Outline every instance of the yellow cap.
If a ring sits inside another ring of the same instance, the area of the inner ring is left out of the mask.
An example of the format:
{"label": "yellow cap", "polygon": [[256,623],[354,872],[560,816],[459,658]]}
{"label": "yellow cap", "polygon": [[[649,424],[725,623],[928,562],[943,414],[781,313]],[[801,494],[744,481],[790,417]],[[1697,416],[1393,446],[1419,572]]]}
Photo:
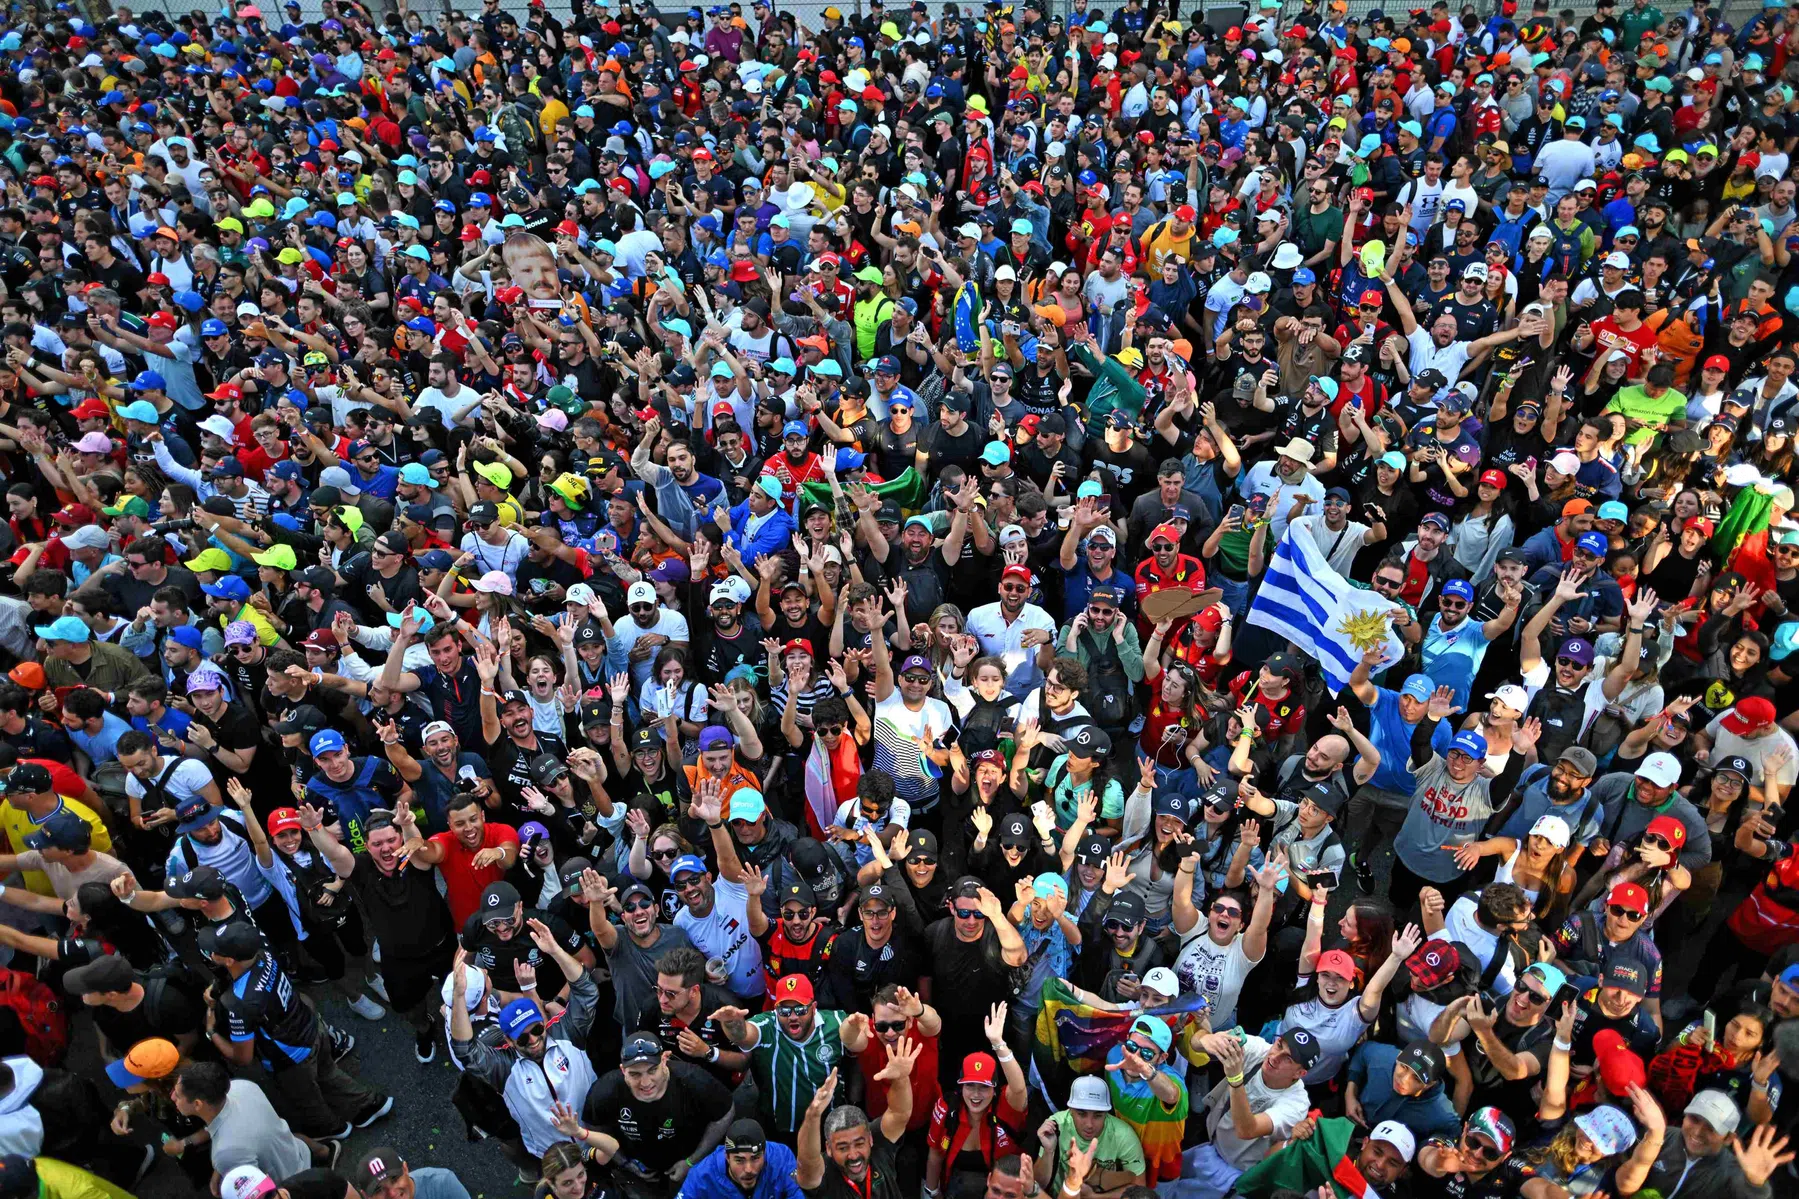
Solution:
{"label": "yellow cap", "polygon": [[502,463],[476,463],[470,464],[473,471],[501,490],[509,490],[514,479],[509,467]]}
{"label": "yellow cap", "polygon": [[879,29],[880,35],[896,42],[900,40],[900,32],[896,24],[892,22],[884,22]]}
{"label": "yellow cap", "polygon": [[212,547],[202,551],[184,564],[188,569],[196,571],[230,571],[232,565],[230,556],[222,549]]}
{"label": "yellow cap", "polygon": [[822,15],[825,19],[832,20],[842,20],[842,13],[836,6],[829,6],[824,9]]}

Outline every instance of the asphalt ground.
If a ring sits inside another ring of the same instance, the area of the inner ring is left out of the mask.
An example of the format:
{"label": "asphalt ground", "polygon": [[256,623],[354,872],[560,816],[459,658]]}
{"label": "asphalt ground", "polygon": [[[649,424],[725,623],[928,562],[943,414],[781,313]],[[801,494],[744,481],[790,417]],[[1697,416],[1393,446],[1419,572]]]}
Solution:
{"label": "asphalt ground", "polygon": [[[346,1140],[337,1169],[347,1180],[360,1156],[376,1147],[394,1148],[411,1166],[440,1166],[454,1171],[475,1199],[516,1199],[529,1194],[496,1141],[468,1142],[464,1123],[450,1102],[459,1075],[440,1039],[436,1060],[424,1065],[416,1062],[411,1025],[391,1012],[379,1021],[366,1021],[354,1015],[334,991],[328,998],[322,988],[308,991],[333,1025],[356,1036],[356,1050],[340,1064],[365,1082],[395,1097],[395,1108],[384,1120]],[[193,1199],[195,1192],[178,1162],[161,1158],[135,1190],[140,1199]],[[78,1011],[72,1031],[72,1047],[67,1067],[97,1075],[100,1069],[96,1037],[91,1020]],[[113,1095],[109,1083],[102,1079],[102,1094]],[[155,1127],[148,1128],[150,1140],[157,1140]]]}

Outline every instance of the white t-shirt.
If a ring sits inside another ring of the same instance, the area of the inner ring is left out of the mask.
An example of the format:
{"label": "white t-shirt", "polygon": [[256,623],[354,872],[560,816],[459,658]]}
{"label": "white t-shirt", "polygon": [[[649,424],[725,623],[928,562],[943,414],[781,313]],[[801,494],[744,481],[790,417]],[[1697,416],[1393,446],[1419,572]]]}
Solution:
{"label": "white t-shirt", "polygon": [[[1482,927],[1477,920],[1478,901],[1474,895],[1464,895],[1452,903],[1445,915],[1445,926],[1430,939],[1464,943],[1475,953],[1484,970],[1499,949],[1497,934]],[[1497,995],[1509,995],[1515,984],[1514,967],[1509,953],[1493,983],[1492,990]]]}
{"label": "white t-shirt", "polygon": [[[153,784],[159,779],[173,806],[198,795],[214,781],[211,772],[199,759],[184,758],[165,779],[163,773],[169,770],[170,758],[165,755],[151,780]],[[146,795],[146,784],[135,775],[127,773],[125,784],[128,797],[143,800]]]}
{"label": "white t-shirt", "polygon": [[[1287,1140],[1295,1126],[1306,1117],[1310,1102],[1304,1083],[1299,1081],[1277,1091],[1268,1084],[1264,1072],[1257,1069],[1244,1085],[1245,1096],[1253,1114],[1268,1114],[1273,1125],[1269,1135],[1246,1141],[1236,1135],[1230,1115],[1230,1088],[1228,1083],[1220,1081],[1205,1097],[1206,1121],[1215,1151],[1226,1164],[1241,1172],[1265,1159],[1274,1144]],[[1260,1064],[1272,1047],[1270,1043],[1258,1037],[1250,1036],[1244,1042],[1246,1072]]]}
{"label": "white t-shirt", "polygon": [[1409,348],[1408,369],[1414,377],[1428,369],[1439,370],[1451,386],[1456,382],[1469,357],[1470,342],[1459,340],[1452,341],[1447,347],[1438,347],[1430,332],[1421,325],[1407,337]]}
{"label": "white t-shirt", "polygon": [[725,962],[728,988],[741,999],[759,999],[764,993],[760,946],[752,934],[747,919],[748,891],[741,885],[719,877],[714,883],[714,905],[706,917],[697,917],[685,906],[676,913],[674,924],[688,934],[691,943],[709,958],[717,957]]}
{"label": "white t-shirt", "polygon": [[[1316,1065],[1307,1073],[1305,1081],[1314,1084],[1326,1082],[1336,1075],[1370,1025],[1360,1015],[1360,995],[1354,995],[1333,1009],[1317,997],[1288,1006],[1281,1022],[1282,1030],[1298,1027],[1306,1028],[1318,1039],[1322,1053]],[[1311,976],[1301,975],[1298,981],[1302,986]]]}
{"label": "white t-shirt", "polygon": [[[429,408],[438,412],[444,429],[448,431],[455,428],[452,416],[461,408],[475,398],[475,393],[469,388],[459,388],[454,397],[448,396],[440,389],[429,387],[419,393],[413,404],[414,408]],[[476,406],[469,415],[478,419],[481,414],[481,406]]]}
{"label": "white t-shirt", "polygon": [[[669,642],[686,642],[690,640],[689,626],[685,616],[680,613],[659,605],[655,624],[647,628],[639,625],[636,617],[628,616],[615,623],[616,636],[627,655],[642,636],[656,634],[666,637]],[[641,688],[650,675],[654,665],[654,655],[650,655],[631,667],[633,683]]]}
{"label": "white t-shirt", "polygon": [[1044,675],[1037,663],[1038,646],[1023,647],[1023,634],[1034,629],[1046,631],[1053,639],[1057,629],[1056,621],[1042,608],[1030,603],[1023,604],[1018,616],[1008,623],[999,602],[973,609],[966,620],[966,631],[978,639],[983,653],[1000,657],[1007,671],[1006,690],[1015,695],[1027,694],[1042,683]]}
{"label": "white t-shirt", "polygon": [[927,697],[919,710],[913,712],[898,689],[876,706],[874,724],[875,747],[874,768],[893,777],[898,798],[928,807],[938,793],[937,781],[924,773],[921,763],[925,747],[941,748],[941,739],[953,724],[952,711],[943,700]]}
{"label": "white t-shirt", "polygon": [[1209,999],[1209,1016],[1211,1027],[1219,1030],[1234,1027],[1236,1023],[1235,1009],[1243,983],[1256,963],[1249,959],[1243,945],[1243,934],[1237,934],[1227,946],[1219,946],[1210,936],[1207,922],[1202,918],[1182,945],[1173,967],[1183,993],[1203,994]]}

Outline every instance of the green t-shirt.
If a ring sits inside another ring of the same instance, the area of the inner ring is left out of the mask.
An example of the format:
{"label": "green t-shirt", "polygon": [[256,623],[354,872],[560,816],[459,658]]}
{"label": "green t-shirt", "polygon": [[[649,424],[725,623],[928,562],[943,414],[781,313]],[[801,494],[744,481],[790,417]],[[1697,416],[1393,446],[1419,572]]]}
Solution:
{"label": "green t-shirt", "polygon": [[1687,407],[1687,397],[1677,389],[1670,387],[1659,397],[1651,397],[1642,385],[1635,385],[1620,389],[1605,410],[1623,415],[1628,420],[1642,422],[1649,427],[1631,429],[1626,435],[1626,444],[1633,445],[1645,444],[1655,439],[1670,421],[1684,420]]}
{"label": "green t-shirt", "polygon": [[[1049,768],[1045,777],[1045,785],[1056,813],[1058,828],[1066,829],[1077,819],[1082,799],[1091,792],[1091,780],[1077,784],[1067,775],[1067,759],[1065,754],[1056,758]],[[1109,778],[1099,798],[1099,819],[1107,821],[1121,819],[1124,809],[1124,792],[1117,778]]]}
{"label": "green t-shirt", "polygon": [[[1117,1172],[1142,1177],[1147,1168],[1141,1145],[1135,1133],[1129,1125],[1115,1115],[1108,1115],[1102,1127],[1089,1178],[1095,1178],[1107,1172]],[[1076,1148],[1084,1148],[1086,1143],[1077,1137],[1071,1112],[1063,1109],[1051,1117],[1058,1131],[1055,1165],[1050,1185],[1051,1192],[1058,1191],[1067,1171],[1069,1156]]]}
{"label": "green t-shirt", "polygon": [[1313,214],[1308,204],[1299,206],[1301,210],[1293,216],[1293,233],[1302,254],[1308,258],[1322,251],[1328,242],[1341,242],[1344,226],[1344,216],[1342,211],[1333,205],[1321,213]]}
{"label": "green t-shirt", "polygon": [[845,1057],[839,1034],[845,1012],[818,1010],[812,1034],[803,1041],[794,1041],[781,1030],[776,1014],[771,1011],[753,1015],[749,1022],[759,1030],[759,1042],[749,1053],[751,1069],[761,1093],[762,1112],[773,1116],[776,1128],[784,1132],[796,1132],[816,1090]]}

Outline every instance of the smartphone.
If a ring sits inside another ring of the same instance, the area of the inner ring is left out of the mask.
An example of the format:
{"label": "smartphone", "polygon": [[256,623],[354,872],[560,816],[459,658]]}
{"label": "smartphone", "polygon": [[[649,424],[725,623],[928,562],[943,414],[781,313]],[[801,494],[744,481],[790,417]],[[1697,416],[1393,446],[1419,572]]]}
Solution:
{"label": "smartphone", "polygon": [[1233,504],[1229,510],[1227,516],[1227,520],[1235,521],[1240,523],[1245,515],[1245,507],[1241,504]]}
{"label": "smartphone", "polygon": [[1339,876],[1336,871],[1309,871],[1302,877],[1308,887],[1315,888],[1322,886],[1328,889],[1335,890],[1338,884]]}
{"label": "smartphone", "polygon": [[1525,459],[1523,464],[1530,472],[1535,472],[1538,465],[1538,460],[1534,455]]}
{"label": "smartphone", "polygon": [[1708,1008],[1703,1015],[1703,1024],[1707,1037],[1708,1045],[1716,1045],[1716,1020],[1715,1013]]}

